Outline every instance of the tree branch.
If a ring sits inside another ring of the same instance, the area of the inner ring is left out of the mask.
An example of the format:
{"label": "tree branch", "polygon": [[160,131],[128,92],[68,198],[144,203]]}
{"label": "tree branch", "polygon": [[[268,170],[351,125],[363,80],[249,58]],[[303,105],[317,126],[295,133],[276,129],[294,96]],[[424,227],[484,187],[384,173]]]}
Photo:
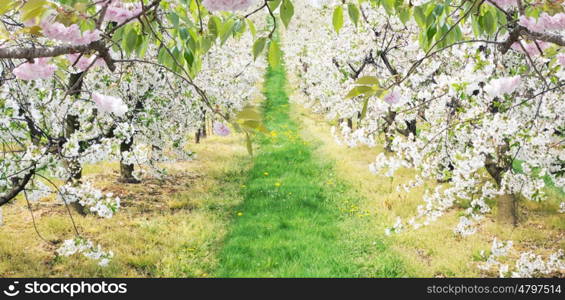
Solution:
{"label": "tree branch", "polygon": [[547,42],[555,44],[561,46],[565,46],[565,40],[562,36],[554,34],[533,32],[522,26],[518,26],[511,31],[508,38],[503,43],[499,45],[499,50],[503,55],[508,51],[514,42],[517,42],[520,36],[521,35],[525,36],[533,40],[538,40]]}
{"label": "tree branch", "polygon": [[25,189],[26,186],[31,179],[34,174],[34,169],[32,169],[22,178],[17,182],[16,186],[4,194],[0,196],[0,206],[6,204],[18,195],[21,191]]}
{"label": "tree branch", "polygon": [[55,57],[68,54],[89,52],[94,50],[98,52],[100,57],[105,61],[108,68],[113,72],[116,68],[114,62],[108,50],[102,41],[96,41],[89,44],[76,46],[75,45],[51,47],[47,47],[11,48],[0,48],[0,59],[32,59],[44,57]]}

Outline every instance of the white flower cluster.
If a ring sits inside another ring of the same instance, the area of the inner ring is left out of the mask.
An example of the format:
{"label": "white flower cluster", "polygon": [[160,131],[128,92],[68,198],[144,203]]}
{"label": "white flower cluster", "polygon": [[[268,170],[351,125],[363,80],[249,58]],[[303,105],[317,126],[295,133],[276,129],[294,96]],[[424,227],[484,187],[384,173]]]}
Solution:
{"label": "white flower cluster", "polygon": [[98,265],[104,267],[108,265],[114,255],[112,251],[103,251],[100,245],[94,246],[93,242],[89,240],[79,237],[76,238],[65,240],[61,246],[57,249],[56,253],[61,256],[70,256],[76,254],[81,254],[86,257],[94,260],[98,261]]}
{"label": "white flower cluster", "polygon": [[83,207],[87,208],[91,212],[103,218],[111,218],[120,207],[120,197],[114,197],[112,193],[104,193],[98,189],[94,188],[90,182],[85,182],[80,184],[68,183],[61,187],[59,195],[60,199],[68,204],[70,203],[77,202]]}
{"label": "white flower cluster", "polygon": [[26,191],[26,195],[28,200],[31,202],[36,202],[48,196],[53,193],[52,189],[43,182],[39,180],[35,180],[29,187]]}
{"label": "white flower cluster", "polygon": [[474,222],[470,219],[464,216],[460,216],[460,221],[458,224],[454,229],[454,233],[455,233],[462,236],[467,236],[476,233],[477,229]]}
{"label": "white flower cluster", "polygon": [[392,235],[394,233],[398,233],[403,231],[404,227],[404,226],[400,217],[397,217],[395,224],[390,228],[385,229],[385,234],[388,236]]}
{"label": "white flower cluster", "polygon": [[[509,277],[526,278],[548,276],[557,273],[561,273],[565,272],[565,254],[562,249],[549,255],[546,261],[542,256],[529,251],[521,253],[519,259],[515,261],[515,266],[511,269],[509,265],[500,262],[499,260],[509,255],[513,245],[512,241],[500,242],[495,238],[492,243],[491,252],[486,261],[486,262],[479,264],[479,268],[486,271],[494,270],[498,270],[500,277]],[[481,255],[485,256],[484,250]]]}
{"label": "white flower cluster", "polygon": [[[381,6],[372,6],[366,2],[361,5],[362,17],[357,27],[347,20],[337,35],[331,27],[333,9],[341,1],[311,1],[310,6],[297,0],[296,10],[303,12],[293,20],[295,30],[287,30],[284,46],[288,68],[298,76],[296,83],[305,97],[294,98],[335,124],[331,130],[339,143],[350,147],[383,145],[387,151],[379,154],[369,168],[375,174],[393,176],[398,169],[413,169],[416,173],[413,181],[398,187],[407,191],[430,181],[438,181],[441,185],[426,192],[423,197],[424,204],[418,207],[417,215],[406,222],[397,222],[387,233],[397,232],[407,225],[416,228],[434,221],[459,202],[470,203],[453,232],[463,236],[472,235],[483,216],[491,211],[488,202],[509,195],[518,195],[532,201],[545,200],[545,184],[549,179],[558,189],[565,190],[563,132],[565,109],[558,87],[565,81],[565,66],[561,64],[561,52],[554,61],[548,58],[553,51],[527,58],[522,50],[514,47],[504,55],[492,43],[464,43],[451,46],[426,58],[418,43],[419,26],[410,20],[404,25],[395,17],[389,17]],[[378,78],[381,87],[391,87],[382,97],[370,97],[366,108],[365,117],[361,118],[364,104],[362,97],[345,98],[354,86],[355,78],[371,76]],[[546,74],[555,84],[549,87],[530,67],[530,63],[545,69],[548,63],[556,72]],[[463,36],[474,38],[470,23],[460,27]],[[542,49],[550,49],[550,43],[539,44]]]}
{"label": "white flower cluster", "polygon": [[[503,264],[498,261],[498,259],[507,255],[511,249],[513,245],[512,241],[500,242],[494,237],[491,248],[491,252],[485,263],[480,264],[479,267],[481,269],[487,271],[498,267],[499,271],[499,277],[506,277],[507,272],[508,274],[509,267],[507,264]],[[485,255],[484,250],[480,253],[484,257]]]}

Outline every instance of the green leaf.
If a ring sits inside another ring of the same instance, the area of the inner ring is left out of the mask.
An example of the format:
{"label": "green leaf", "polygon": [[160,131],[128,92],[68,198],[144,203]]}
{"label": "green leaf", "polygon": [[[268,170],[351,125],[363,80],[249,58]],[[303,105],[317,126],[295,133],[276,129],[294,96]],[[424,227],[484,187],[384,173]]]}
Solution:
{"label": "green leaf", "polygon": [[208,25],[208,29],[209,33],[214,39],[218,37],[219,33],[219,30],[221,23],[220,19],[216,16],[212,16],[209,18]]}
{"label": "green leaf", "polygon": [[167,14],[167,18],[172,24],[175,28],[178,28],[179,24],[179,17],[176,13],[172,12],[172,13]]}
{"label": "green leaf", "polygon": [[182,28],[177,32],[179,33],[179,37],[183,40],[187,40],[189,36],[189,33],[187,29],[186,28]]}
{"label": "green leaf", "polygon": [[378,85],[379,83],[379,81],[377,77],[373,76],[365,76],[360,78],[355,81],[355,84],[360,85]]}
{"label": "green leaf", "polygon": [[275,67],[279,66],[281,62],[281,52],[277,43],[276,42],[271,40],[269,50],[268,57],[269,65],[274,68]]}
{"label": "green leaf", "polygon": [[495,15],[489,10],[483,17],[482,15],[483,24],[486,32],[490,35],[494,34],[496,31],[496,21],[497,19]]}
{"label": "green leaf", "polygon": [[[258,132],[267,133],[267,134],[271,132],[263,125],[263,123],[259,120],[246,120],[240,124],[245,129],[248,129],[253,130]],[[246,130],[246,132],[250,132],[247,130]]]}
{"label": "green leaf", "polygon": [[252,106],[247,106],[239,112],[237,113],[236,117],[237,119],[248,120],[261,120],[261,114]]}
{"label": "green leaf", "polygon": [[366,115],[368,106],[369,99],[367,96],[364,100],[362,109],[360,117],[360,120],[364,119]]}
{"label": "green leaf", "polygon": [[183,56],[185,61],[189,67],[190,69],[193,65],[195,60],[195,58],[191,51],[185,51]]}
{"label": "green leaf", "polygon": [[134,28],[130,28],[128,32],[127,32],[124,40],[123,41],[122,46],[124,49],[127,55],[131,54],[133,50],[134,50],[137,43],[138,36],[136,31]]}
{"label": "green leaf", "polygon": [[478,18],[474,17],[472,19],[472,26],[473,32],[476,37],[479,37],[481,35],[482,31],[482,27],[480,26]]}
{"label": "green leaf", "polygon": [[210,37],[206,37],[202,39],[201,44],[201,50],[202,54],[204,54],[208,52],[211,47],[213,43],[212,39]]}
{"label": "green leaf", "polygon": [[425,51],[427,51],[430,43],[427,37],[426,31],[420,31],[419,36],[419,44],[421,48]]}
{"label": "green leaf", "polygon": [[259,55],[260,55],[264,48],[267,40],[267,38],[263,37],[259,38],[258,38],[253,45],[253,52],[254,60],[256,60]]}
{"label": "green leaf", "polygon": [[359,21],[360,14],[359,10],[355,4],[349,3],[348,6],[348,13],[351,21],[357,26]]}
{"label": "green leaf", "polygon": [[282,0],[273,0],[268,2],[268,5],[271,10],[271,11],[275,11],[279,6],[281,4]]}
{"label": "green leaf", "polygon": [[415,6],[413,10],[414,18],[417,24],[422,28],[426,28],[427,27],[425,14],[424,13],[424,8],[421,6]]}
{"label": "green leaf", "polygon": [[410,17],[410,8],[405,7],[405,8],[400,9],[398,16],[400,20],[403,24],[405,24],[409,21]]}
{"label": "green leaf", "polygon": [[372,87],[363,85],[361,86],[357,86],[352,89],[346,96],[345,98],[351,98],[374,91],[374,90]]}
{"label": "green leaf", "polygon": [[233,19],[230,19],[222,25],[222,27],[220,31],[220,42],[222,46],[231,35],[233,33],[235,22]]}
{"label": "green leaf", "polygon": [[253,38],[255,38],[256,34],[256,28],[254,24],[250,19],[246,19],[248,26]]}
{"label": "green leaf", "polygon": [[343,26],[344,21],[343,18],[343,7],[341,6],[337,6],[334,10],[332,18],[332,22],[334,29],[336,33],[339,33],[339,31]]}
{"label": "green leaf", "polygon": [[427,38],[429,41],[433,40],[434,37],[437,32],[437,28],[434,26],[430,26],[427,31]]}
{"label": "green leaf", "polygon": [[167,50],[164,47],[160,49],[158,56],[158,62],[168,67],[172,68],[176,67],[172,58],[169,54]]}
{"label": "green leaf", "polygon": [[149,42],[148,44],[148,39],[143,37],[144,36],[140,36],[138,39],[138,42],[136,46],[136,53],[138,56],[139,57],[144,57],[146,52],[148,48]]}
{"label": "green leaf", "polygon": [[245,134],[246,136],[246,144],[248,153],[252,156],[253,156],[253,152],[252,141],[248,132],[246,130]]}
{"label": "green leaf", "polygon": [[383,7],[384,7],[387,14],[392,15],[394,13],[395,1],[396,0],[382,0]]}
{"label": "green leaf", "polygon": [[45,6],[47,3],[47,1],[45,0],[28,0],[24,5],[22,8],[22,12],[25,14],[26,12],[37,9],[37,8]]}
{"label": "green leaf", "polygon": [[22,14],[21,20],[23,21],[27,21],[41,16],[47,11],[47,7],[45,6],[49,4],[46,0],[30,0],[26,2],[26,3],[21,9],[21,16]]}
{"label": "green leaf", "polygon": [[286,28],[289,24],[294,14],[294,7],[291,1],[289,0],[283,0],[280,10],[280,16],[282,21]]}
{"label": "green leaf", "polygon": [[238,20],[234,22],[232,33],[233,31],[233,35],[236,39],[240,37],[246,30],[246,22],[243,20]]}
{"label": "green leaf", "polygon": [[12,0],[4,0],[0,1],[0,15],[2,15],[11,10],[15,7],[15,2]]}

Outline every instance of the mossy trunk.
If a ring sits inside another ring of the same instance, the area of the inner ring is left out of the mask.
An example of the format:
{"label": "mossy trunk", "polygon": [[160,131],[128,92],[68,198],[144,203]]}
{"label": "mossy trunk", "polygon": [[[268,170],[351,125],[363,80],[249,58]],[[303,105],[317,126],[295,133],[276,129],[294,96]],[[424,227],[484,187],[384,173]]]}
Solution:
{"label": "mossy trunk", "polygon": [[[69,181],[75,181],[80,182],[82,175],[82,167],[78,161],[71,159],[66,161],[67,167],[71,174],[71,178],[69,178]],[[78,116],[74,115],[67,115],[66,119],[66,123],[65,134],[67,138],[70,138],[72,134],[73,134],[80,129],[80,124],[78,118]]]}
{"label": "mossy trunk", "polygon": [[195,138],[195,143],[199,144],[202,139],[207,137],[206,117],[206,113],[203,107],[202,106],[201,110],[203,114],[202,119],[202,124],[200,128],[196,131]]}
{"label": "mossy trunk", "polygon": [[[125,163],[123,157],[120,162],[120,170],[121,176],[118,181],[124,183],[129,183],[134,184],[141,182],[133,176],[133,173],[135,168],[134,164]],[[127,152],[131,152],[133,147],[133,136],[127,141],[122,141],[120,145],[120,152],[122,153]]]}
{"label": "mossy trunk", "polygon": [[391,135],[385,133],[385,151],[390,153],[395,152],[392,149],[392,143],[394,139],[395,138]]}
{"label": "mossy trunk", "polygon": [[516,226],[518,222],[517,209],[517,205],[516,196],[511,194],[505,194],[507,195],[502,195],[498,197],[498,202],[497,200],[498,208],[497,221],[502,224],[510,225],[512,226]]}
{"label": "mossy trunk", "polygon": [[[498,159],[496,159],[492,156],[488,155],[485,162],[485,167],[487,171],[496,182],[499,189],[502,185],[502,180],[505,173],[512,168],[512,159],[508,155],[504,155],[508,152],[509,146],[507,141],[504,145],[498,147],[497,151]],[[517,226],[518,222],[517,195],[513,194],[507,194],[497,197],[497,205],[498,209],[497,220],[500,224],[504,224],[513,226]]]}
{"label": "mossy trunk", "polygon": [[[82,78],[82,73],[75,73],[70,75],[68,84],[69,88],[68,94],[74,99],[80,96],[80,92],[82,88],[83,83]],[[70,115],[70,114],[66,116],[65,125],[65,137],[68,139],[77,131],[80,129],[80,123],[78,115]],[[71,178],[68,180],[80,181],[82,174],[82,169],[81,164],[74,160],[69,160],[67,164],[71,173]]]}
{"label": "mossy trunk", "polygon": [[396,116],[396,112],[389,110],[386,117],[385,116],[385,121],[386,123],[384,127],[385,143],[385,151],[391,153],[393,152],[392,147],[392,143],[394,139],[393,135],[390,131],[393,124]]}
{"label": "mossy trunk", "polygon": [[[70,173],[71,173],[71,177],[67,179],[69,182],[73,182],[73,184],[80,184],[82,176],[82,167],[77,160],[70,159],[65,162]],[[82,73],[70,74],[68,85],[69,89],[68,94],[74,99],[80,96],[80,92],[82,88]],[[65,136],[68,140],[74,133],[80,129],[80,124],[79,117],[75,115],[67,115],[65,121]],[[84,215],[86,214],[85,208],[77,202],[73,202],[71,205],[79,214]]]}

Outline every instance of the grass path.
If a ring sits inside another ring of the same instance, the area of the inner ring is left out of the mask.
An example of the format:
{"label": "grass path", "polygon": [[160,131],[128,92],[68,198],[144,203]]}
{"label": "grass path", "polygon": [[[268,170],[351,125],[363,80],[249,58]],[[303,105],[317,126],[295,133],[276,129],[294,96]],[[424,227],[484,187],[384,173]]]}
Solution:
{"label": "grass path", "polygon": [[382,261],[386,266],[375,267],[379,274],[363,271],[361,266],[365,263],[359,261],[367,251],[366,246],[356,243],[354,231],[356,223],[347,221],[348,214],[344,214],[346,187],[334,178],[332,164],[313,156],[313,147],[299,137],[297,124],[290,119],[288,98],[286,87],[285,71],[283,67],[269,68],[265,77],[264,92],[266,99],[264,106],[265,124],[273,133],[269,136],[261,137],[259,141],[260,150],[254,160],[254,165],[243,188],[244,201],[225,241],[224,247],[220,254],[219,267],[215,275],[219,277],[335,277],[378,276],[397,276],[401,273],[398,261],[390,257]]}

